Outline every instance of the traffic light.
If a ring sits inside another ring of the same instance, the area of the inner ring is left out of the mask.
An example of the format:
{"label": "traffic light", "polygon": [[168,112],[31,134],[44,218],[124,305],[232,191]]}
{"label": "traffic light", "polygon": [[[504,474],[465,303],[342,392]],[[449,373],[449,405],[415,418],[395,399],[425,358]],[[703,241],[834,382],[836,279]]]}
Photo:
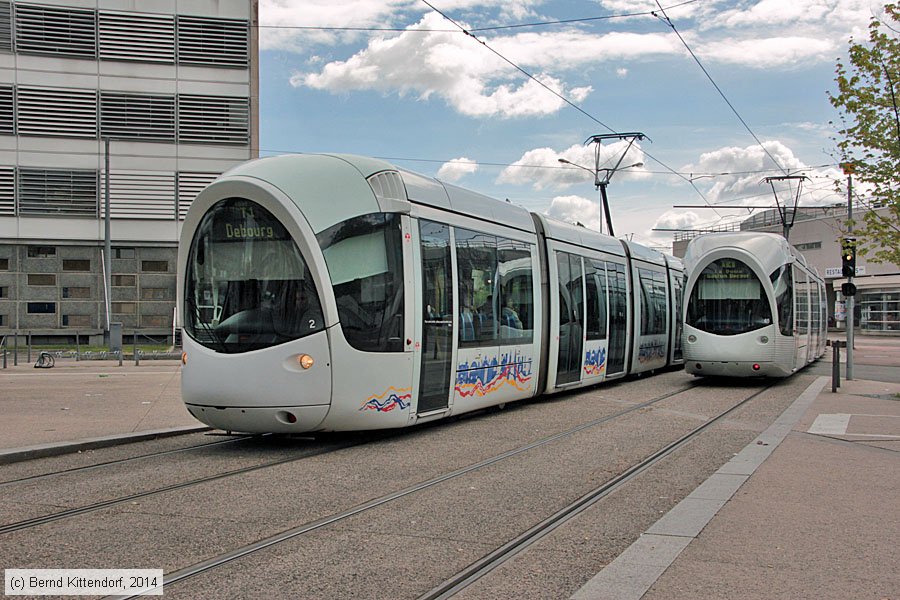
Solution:
{"label": "traffic light", "polygon": [[851,277],[855,276],[856,262],[856,238],[844,238],[842,241],[842,275],[845,277]]}

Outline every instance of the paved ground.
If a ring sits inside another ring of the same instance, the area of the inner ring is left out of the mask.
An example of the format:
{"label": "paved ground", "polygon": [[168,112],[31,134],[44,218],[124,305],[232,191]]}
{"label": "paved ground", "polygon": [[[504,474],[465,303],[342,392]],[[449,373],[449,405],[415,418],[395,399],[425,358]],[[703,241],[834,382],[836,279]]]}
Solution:
{"label": "paved ground", "polygon": [[[896,500],[900,481],[900,338],[857,337],[854,381],[846,381],[841,367],[842,388],[831,394],[830,355],[806,372],[829,374],[817,380],[774,425],[649,530],[633,546],[605,568],[573,597],[583,599],[603,598],[664,600],[686,598],[864,598],[900,600],[900,543],[900,511]],[[0,455],[15,448],[198,425],[180,402],[180,367],[177,361],[145,361],[138,367],[127,363],[58,361],[54,369],[42,370],[26,365],[0,370]]]}
{"label": "paved ground", "polygon": [[754,599],[791,598],[900,600],[900,510],[896,499],[900,488],[900,383],[856,379],[862,371],[876,378],[884,372],[892,382],[900,369],[900,339],[857,337],[854,381],[844,381],[836,394],[831,392],[831,377],[819,377],[769,429],[647,531],[628,549],[573,596],[573,600],[617,599],[674,600],[707,598]]}

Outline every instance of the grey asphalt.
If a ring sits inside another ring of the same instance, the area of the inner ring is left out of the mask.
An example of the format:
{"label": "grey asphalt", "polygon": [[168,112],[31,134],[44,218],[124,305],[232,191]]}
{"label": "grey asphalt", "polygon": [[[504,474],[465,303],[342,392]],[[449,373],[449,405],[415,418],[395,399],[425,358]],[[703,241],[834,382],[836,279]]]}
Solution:
{"label": "grey asphalt", "polygon": [[[900,384],[894,378],[900,371],[900,338],[857,337],[854,381],[846,381],[841,368],[842,387],[833,395],[829,378],[819,377],[774,424],[660,520],[573,596],[580,599],[781,598],[900,598],[900,577],[895,566],[900,563],[900,516],[896,499],[900,484]],[[42,370],[25,365],[0,371],[0,457],[27,458],[26,452],[50,448],[55,453],[71,451],[88,442],[115,443],[120,436],[169,434],[199,426],[180,402],[180,364],[176,361],[157,361],[119,367],[116,362],[58,362],[54,369]],[[821,361],[804,373],[831,373],[830,362]]]}
{"label": "grey asphalt", "polygon": [[841,366],[841,388],[831,393],[831,364],[826,362],[828,377],[818,377],[776,422],[651,527],[641,537],[572,596],[572,600],[694,600],[700,598],[756,599],[791,598],[895,600],[900,597],[900,510],[896,501],[900,485],[900,385],[895,378],[900,369],[900,338],[858,337],[854,357],[854,379],[848,382]]}

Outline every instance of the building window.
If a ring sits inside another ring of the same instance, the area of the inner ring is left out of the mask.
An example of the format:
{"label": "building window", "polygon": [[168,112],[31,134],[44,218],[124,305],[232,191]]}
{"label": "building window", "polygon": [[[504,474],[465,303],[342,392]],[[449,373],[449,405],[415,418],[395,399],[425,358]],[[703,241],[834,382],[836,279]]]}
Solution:
{"label": "building window", "polygon": [[[165,173],[146,171],[112,171],[110,175],[110,208],[112,218],[155,219],[173,219],[175,214],[175,176],[173,172]],[[101,215],[105,214],[105,207],[101,211]]]}
{"label": "building window", "polygon": [[168,261],[150,260],[142,260],[141,263],[141,272],[159,272],[164,273],[168,272]]}
{"label": "building window", "polygon": [[175,95],[157,95],[101,91],[100,96],[100,135],[118,138],[147,140],[170,141],[175,139]]}
{"label": "building window", "polygon": [[56,256],[56,248],[52,246],[28,246],[27,253],[28,258],[46,258]]}
{"label": "building window", "polygon": [[97,172],[92,170],[56,170],[29,168],[18,168],[19,213],[23,215],[90,217],[96,218],[98,214],[98,181]]}
{"label": "building window", "polygon": [[62,266],[63,271],[70,271],[89,272],[91,269],[91,263],[90,259],[63,259]]}
{"label": "building window", "polygon": [[15,216],[15,167],[9,166],[0,167],[0,216]]}
{"label": "building window", "polygon": [[795,248],[799,251],[804,251],[816,249],[820,249],[822,246],[822,241],[817,241],[815,242],[793,244]]}
{"label": "building window", "polygon": [[0,326],[7,326],[7,316],[5,315],[0,314]]}
{"label": "building window", "polygon": [[56,303],[50,302],[27,302],[27,314],[56,314]]}
{"label": "building window", "polygon": [[120,259],[135,259],[135,248],[112,248],[112,254],[113,258]]}
{"label": "building window", "polygon": [[8,1],[0,2],[0,52],[12,52],[12,30],[11,3]]}
{"label": "building window", "polygon": [[175,63],[175,16],[144,13],[122,13],[107,11],[100,11],[98,16],[99,36],[99,55],[101,59],[171,64]]}
{"label": "building window", "polygon": [[215,96],[182,95],[178,96],[178,143],[225,144],[247,144],[249,140],[249,102],[248,98]]}
{"label": "building window", "polygon": [[65,327],[91,327],[91,315],[62,315],[62,325]]}
{"label": "building window", "polygon": [[9,258],[0,258],[0,270],[4,270],[5,271],[9,270]]}
{"label": "building window", "polygon": [[133,302],[111,302],[111,312],[114,314],[132,315],[136,313],[136,304]]}
{"label": "building window", "polygon": [[7,286],[0,286],[0,298],[8,298],[9,296],[9,287]]}
{"label": "building window", "polygon": [[0,134],[15,135],[14,106],[14,89],[12,85],[2,85],[0,88]]}
{"label": "building window", "polygon": [[111,283],[113,287],[134,287],[136,284],[136,275],[111,275]]}
{"label": "building window", "polygon": [[18,86],[16,91],[17,131],[18,135],[88,138],[97,138],[97,91],[87,89],[53,88]]}
{"label": "building window", "polygon": [[27,274],[27,284],[31,286],[56,286],[56,274]]}
{"label": "building window", "polygon": [[94,58],[97,51],[96,20],[95,11],[48,6],[31,5],[17,2],[15,6],[16,51],[24,53]]}
{"label": "building window", "polygon": [[141,300],[167,300],[169,295],[168,288],[142,288],[141,293]]}
{"label": "building window", "polygon": [[91,287],[62,287],[62,297],[65,299],[91,299]]}
{"label": "building window", "polygon": [[184,220],[192,202],[201,191],[218,177],[221,173],[185,172],[177,172],[177,188],[178,216],[179,220]]}
{"label": "building window", "polygon": [[248,65],[249,55],[249,35],[248,22],[244,20],[208,18],[180,15],[177,18],[178,60],[179,64],[188,64],[244,68]]}
{"label": "building window", "polygon": [[162,315],[141,315],[141,325],[144,327],[155,327],[159,328],[164,327],[169,327],[169,317]]}
{"label": "building window", "polygon": [[900,331],[900,290],[866,290],[862,292],[860,299],[860,327],[865,330],[876,331]]}

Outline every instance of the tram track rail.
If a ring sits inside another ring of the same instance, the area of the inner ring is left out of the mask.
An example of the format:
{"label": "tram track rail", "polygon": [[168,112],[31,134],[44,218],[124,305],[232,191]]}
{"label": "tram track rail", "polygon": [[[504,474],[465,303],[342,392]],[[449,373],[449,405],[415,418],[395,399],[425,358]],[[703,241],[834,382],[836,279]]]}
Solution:
{"label": "tram track rail", "polygon": [[250,440],[260,439],[274,434],[254,434],[252,435],[235,435],[232,439],[221,440],[179,448],[148,453],[86,465],[42,473],[8,480],[0,481],[0,488],[17,484],[93,470],[101,468],[115,466],[140,460],[182,453]]}
{"label": "tram track rail", "polygon": [[[519,447],[391,493],[379,497],[337,513],[297,526],[165,575],[163,579],[163,586],[171,585],[220,567],[247,556],[373,509],[503,461],[526,452],[571,436],[587,429],[601,425],[691,390],[698,386],[699,382],[693,382],[686,386],[563,431],[545,437]],[[108,597],[121,600],[140,597],[131,595]]]}
{"label": "tram track rail", "polygon": [[423,595],[417,600],[443,600],[451,597],[486,576],[517,555],[536,543],[559,527],[567,523],[599,501],[633,480],[642,473],[696,438],[713,425],[724,419],[754,399],[772,388],[775,384],[771,383],[672,442],[647,457],[532,527],[515,538],[475,562]]}

